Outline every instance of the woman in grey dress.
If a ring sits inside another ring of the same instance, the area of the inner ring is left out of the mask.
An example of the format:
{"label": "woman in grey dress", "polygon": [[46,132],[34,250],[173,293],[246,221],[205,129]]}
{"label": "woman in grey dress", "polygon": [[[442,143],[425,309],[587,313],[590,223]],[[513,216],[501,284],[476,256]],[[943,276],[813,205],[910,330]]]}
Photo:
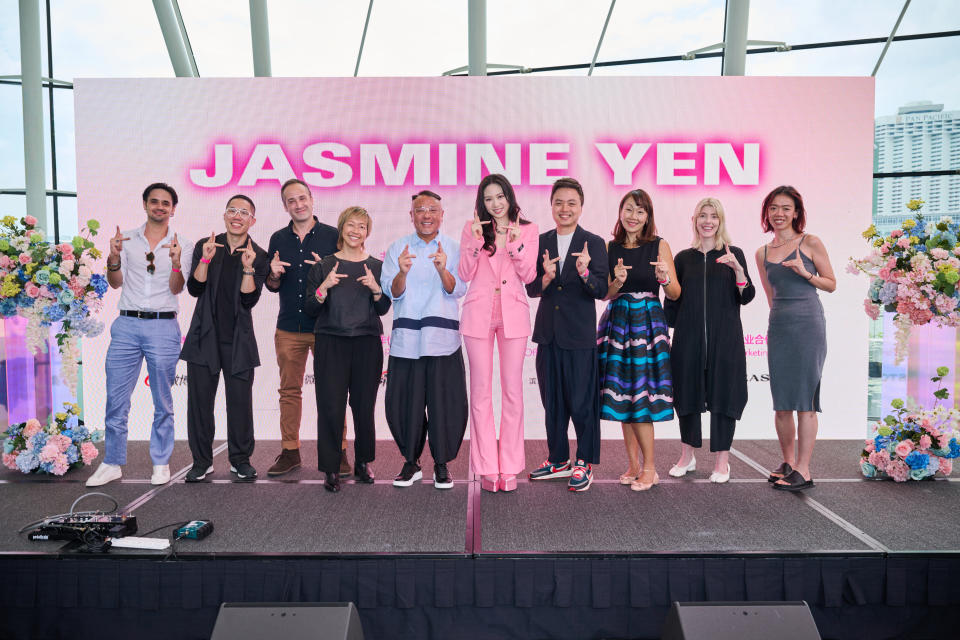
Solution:
{"label": "woman in grey dress", "polygon": [[761,220],[763,230],[774,234],[772,241],[759,249],[756,254],[757,266],[770,307],[768,334],[768,365],[776,428],[784,462],[769,477],[775,489],[798,491],[813,487],[810,465],[817,432],[821,375],[826,354],[825,318],[817,291],[834,292],[836,282],[826,249],[818,237],[805,233],[805,212],[802,197],[792,186],[779,186],[764,198]]}

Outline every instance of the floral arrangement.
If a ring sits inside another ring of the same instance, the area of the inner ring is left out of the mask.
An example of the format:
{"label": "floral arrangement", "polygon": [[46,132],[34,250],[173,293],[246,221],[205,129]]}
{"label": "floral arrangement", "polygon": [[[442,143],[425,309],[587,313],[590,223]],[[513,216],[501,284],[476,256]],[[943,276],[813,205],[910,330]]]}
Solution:
{"label": "floral arrangement", "polygon": [[101,310],[103,296],[108,288],[106,277],[93,272],[93,263],[101,254],[90,238],[96,235],[100,223],[90,219],[80,234],[68,243],[55,244],[47,241],[42,230],[36,228],[37,220],[30,215],[17,220],[13,215],[0,218],[0,316],[9,317],[18,315],[27,319],[27,346],[35,353],[46,350],[46,340],[51,326],[59,322],[56,338],[61,356],[61,377],[65,385],[75,394],[80,357],[78,339],[82,336],[95,337],[103,331],[103,324],[92,316]]}
{"label": "floral arrangement", "polygon": [[89,431],[79,418],[79,407],[73,403],[64,403],[64,411],[56,413],[46,428],[36,419],[13,425],[3,434],[3,464],[10,469],[19,470],[24,473],[47,473],[61,476],[69,469],[91,464],[99,453],[94,443],[103,439],[103,431]]}
{"label": "floral arrangement", "polygon": [[939,326],[960,327],[960,291],[957,286],[960,279],[960,225],[949,216],[945,216],[936,221],[927,221],[920,212],[925,201],[914,198],[905,206],[916,214],[886,236],[880,235],[873,224],[861,235],[874,246],[871,255],[859,260],[851,259],[847,270],[854,274],[862,272],[871,277],[868,295],[864,302],[866,312],[872,319],[877,319],[881,310],[895,312],[896,336],[896,363],[901,362],[906,355],[911,327],[923,325],[933,322]]}
{"label": "floral arrangement", "polygon": [[932,410],[909,410],[903,400],[896,399],[891,402],[894,412],[876,425],[873,438],[866,440],[860,459],[861,472],[868,478],[887,476],[898,482],[909,480],[922,480],[938,473],[946,476],[951,474],[953,459],[960,457],[960,432],[956,429],[960,423],[960,413],[956,409],[939,406],[939,401],[947,399],[949,395],[947,389],[942,388],[942,379],[949,373],[948,367],[938,367],[936,376],[930,379],[941,385],[933,395],[938,399]]}

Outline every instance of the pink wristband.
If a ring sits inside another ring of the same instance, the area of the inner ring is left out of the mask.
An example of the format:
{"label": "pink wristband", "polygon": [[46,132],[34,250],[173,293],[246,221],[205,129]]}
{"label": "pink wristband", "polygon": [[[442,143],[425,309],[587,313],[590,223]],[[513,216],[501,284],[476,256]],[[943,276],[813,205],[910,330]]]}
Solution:
{"label": "pink wristband", "polygon": [[734,283],[739,287],[743,287],[747,285],[747,281],[742,281],[744,282],[738,282]]}
{"label": "pink wristband", "polygon": [[181,273],[181,269],[177,268],[171,268],[171,270],[172,272]]}
{"label": "pink wristband", "polygon": [[581,278],[585,278],[588,277],[589,273],[589,270],[586,270],[582,273],[578,274]]}
{"label": "pink wristband", "polygon": [[210,259],[202,258],[199,261],[205,264],[209,264],[211,261]]}
{"label": "pink wristband", "polygon": [[325,293],[324,295],[321,291],[321,287],[318,287],[315,292],[315,295],[319,301],[322,301],[325,297]]}

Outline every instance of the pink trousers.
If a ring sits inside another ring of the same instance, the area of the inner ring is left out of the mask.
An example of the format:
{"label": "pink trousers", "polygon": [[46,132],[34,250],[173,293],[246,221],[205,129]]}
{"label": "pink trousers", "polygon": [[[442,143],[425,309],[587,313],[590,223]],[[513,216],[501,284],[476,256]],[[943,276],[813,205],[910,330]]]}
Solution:
{"label": "pink trousers", "polygon": [[[463,336],[469,361],[470,373],[470,466],[473,473],[483,475],[518,474],[525,468],[524,445],[524,421],[522,372],[528,337],[505,338],[503,328],[500,296],[494,296],[491,327],[488,336],[484,338]],[[498,442],[494,418],[492,398],[493,351],[495,338],[500,358],[500,377],[502,394],[500,432]]]}

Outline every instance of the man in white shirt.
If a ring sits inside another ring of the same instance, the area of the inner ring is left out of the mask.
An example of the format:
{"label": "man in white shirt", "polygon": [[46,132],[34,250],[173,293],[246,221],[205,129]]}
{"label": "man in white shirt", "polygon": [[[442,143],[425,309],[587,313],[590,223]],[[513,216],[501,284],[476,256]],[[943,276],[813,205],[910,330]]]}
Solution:
{"label": "man in white shirt", "polygon": [[181,347],[181,334],[177,317],[178,305],[177,296],[184,288],[184,273],[190,273],[190,262],[193,251],[192,243],[181,239],[169,228],[169,220],[173,217],[178,200],[175,189],[163,183],[153,183],[143,191],[143,207],[147,217],[146,222],[138,228],[121,232],[119,228],[110,241],[110,251],[107,258],[107,280],[112,288],[122,288],[119,304],[119,316],[111,326],[111,341],[105,361],[107,395],[105,417],[105,460],[85,484],[89,487],[100,486],[120,478],[125,461],[130,400],[145,358],[155,410],[149,449],[153,465],[151,484],[161,485],[170,481],[169,461],[174,445],[174,420],[171,390]]}

